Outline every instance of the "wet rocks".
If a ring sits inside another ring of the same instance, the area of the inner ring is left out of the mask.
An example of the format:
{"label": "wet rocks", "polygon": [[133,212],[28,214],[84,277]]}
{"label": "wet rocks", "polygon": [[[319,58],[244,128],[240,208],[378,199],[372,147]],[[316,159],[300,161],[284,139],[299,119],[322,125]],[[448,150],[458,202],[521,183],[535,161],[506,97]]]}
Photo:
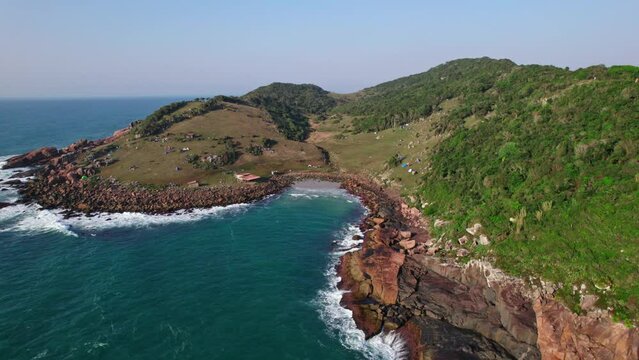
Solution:
{"label": "wet rocks", "polygon": [[0,209],[10,206],[14,205],[15,204],[4,202],[0,202]]}
{"label": "wet rocks", "polygon": [[35,175],[37,173],[37,169],[31,169],[24,171],[20,171],[15,173],[10,176],[10,179],[14,179],[23,178]]}
{"label": "wet rocks", "polygon": [[3,185],[17,186],[22,184],[22,181],[17,179],[13,179],[15,180],[8,180],[1,183]]}

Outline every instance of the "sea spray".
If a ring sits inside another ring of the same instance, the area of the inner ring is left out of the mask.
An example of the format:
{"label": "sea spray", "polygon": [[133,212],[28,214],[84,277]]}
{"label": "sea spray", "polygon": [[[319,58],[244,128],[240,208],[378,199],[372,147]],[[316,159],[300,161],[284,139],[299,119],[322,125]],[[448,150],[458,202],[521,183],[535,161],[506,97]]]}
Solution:
{"label": "sea spray", "polygon": [[341,279],[337,274],[336,266],[338,265],[340,257],[346,253],[358,250],[363,240],[354,240],[355,235],[364,236],[356,225],[351,224],[338,233],[337,239],[334,243],[334,250],[330,255],[331,259],[325,271],[327,282],[326,286],[318,292],[315,302],[322,320],[326,325],[330,334],[336,335],[343,346],[361,353],[368,359],[404,359],[408,357],[407,345],[400,335],[392,331],[379,334],[365,341],[364,332],[358,329],[352,317],[352,312],[339,304],[344,292],[338,289],[338,284]]}

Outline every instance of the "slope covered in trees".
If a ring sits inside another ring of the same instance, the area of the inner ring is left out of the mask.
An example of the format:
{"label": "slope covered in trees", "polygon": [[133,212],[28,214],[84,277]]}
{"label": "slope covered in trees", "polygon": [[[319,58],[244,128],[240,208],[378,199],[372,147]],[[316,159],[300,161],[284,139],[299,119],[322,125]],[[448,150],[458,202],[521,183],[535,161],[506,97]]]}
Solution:
{"label": "slope covered in trees", "polygon": [[[338,106],[332,112],[352,115],[351,132],[341,133],[345,143],[369,131],[379,132],[368,141],[401,153],[404,161],[420,168],[421,184],[409,192],[426,204],[424,211],[434,219],[446,219],[445,225],[433,229],[436,237],[456,244],[472,224],[480,222],[491,242],[490,247],[466,245],[472,257],[486,257],[511,274],[537,277],[563,284],[558,293],[579,312],[579,291],[572,290],[575,286],[599,297],[598,306],[612,308],[619,319],[635,322],[639,317],[639,219],[636,214],[639,204],[639,69],[633,66],[595,66],[574,71],[551,66],[517,65],[509,61],[483,58],[457,60],[436,67],[424,73],[402,78],[363,90],[355,100]],[[388,145],[385,139],[396,139],[401,124],[418,121],[420,129],[429,128],[439,139],[431,150],[423,151],[418,137]],[[364,144],[351,149],[358,157]],[[348,157],[348,150],[341,146],[342,157]]]}
{"label": "slope covered in trees", "polygon": [[263,108],[268,111],[279,130],[289,139],[301,141],[307,138],[310,131],[310,124],[307,116],[310,114],[323,114],[334,107],[337,104],[335,99],[328,94],[330,93],[315,85],[305,84],[274,83],[269,85],[261,87],[241,97],[251,104],[257,107]]}
{"label": "slope covered in trees", "polygon": [[487,91],[492,88],[500,77],[510,72],[517,65],[509,60],[496,60],[488,58],[479,59],[462,59],[449,62],[438,66],[426,72],[401,78],[362,90],[358,95],[356,100],[338,106],[334,111],[340,113],[345,113],[357,117],[354,123],[355,131],[378,131],[422,118],[434,112],[443,101],[456,97],[463,96],[470,110],[474,112],[483,113],[490,111],[490,101],[486,98],[491,96]]}
{"label": "slope covered in trees", "polygon": [[[421,194],[433,204],[426,211],[433,216],[454,220],[447,230],[462,236],[465,227],[474,222],[482,222],[495,243],[486,254],[496,257],[498,265],[518,275],[537,275],[567,285],[559,291],[578,309],[578,296],[571,287],[584,285],[600,297],[600,305],[613,307],[620,319],[636,319],[639,315],[639,222],[635,212],[639,207],[639,85],[634,81],[639,75],[639,67],[593,67],[573,72],[552,67],[522,66],[496,82],[490,100],[491,115],[472,127],[461,126],[463,122],[449,126],[449,136],[439,146],[431,160],[431,170],[425,174]],[[449,118],[450,122],[459,122],[460,118]]]}

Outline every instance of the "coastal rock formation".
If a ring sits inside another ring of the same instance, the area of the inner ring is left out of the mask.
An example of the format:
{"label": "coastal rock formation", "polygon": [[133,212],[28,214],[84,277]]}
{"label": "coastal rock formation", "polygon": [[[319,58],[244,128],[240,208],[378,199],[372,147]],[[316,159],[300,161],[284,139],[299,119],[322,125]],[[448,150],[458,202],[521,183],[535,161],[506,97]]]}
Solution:
{"label": "coastal rock formation", "polygon": [[13,205],[12,203],[0,202],[0,209]]}
{"label": "coastal rock formation", "polygon": [[4,169],[22,167],[32,166],[42,164],[47,161],[56,156],[61,152],[54,147],[44,147],[25,154],[16,156],[9,158],[3,168]]}
{"label": "coastal rock formation", "polygon": [[448,360],[483,359],[493,360],[514,359],[508,352],[495,342],[483,337],[472,331],[457,328],[444,321],[427,317],[416,317],[411,318],[399,331],[408,345],[410,359]]}
{"label": "coastal rock formation", "polygon": [[492,273],[492,269],[479,262],[472,263],[465,267],[448,264],[437,258],[421,254],[417,254],[408,258],[401,272],[399,279],[400,286],[399,303],[415,313],[436,319],[442,319],[457,327],[474,331],[499,344],[517,359],[536,359],[540,356],[536,346],[537,337],[534,311],[531,303],[523,290],[523,284],[508,280]]}
{"label": "coastal rock formation", "polygon": [[625,359],[639,359],[639,330],[635,328],[628,328],[622,324],[615,324],[606,316],[602,317],[596,313],[580,316],[575,314],[561,304],[553,300],[539,298],[534,301],[534,307],[538,329],[538,345],[544,360],[571,360],[575,359],[602,360]]}
{"label": "coastal rock formation", "polygon": [[278,192],[290,185],[290,179],[280,179],[258,184],[251,184],[241,187],[223,186],[212,188],[184,188],[176,186],[171,186],[161,189],[150,189],[137,185],[126,185],[104,181],[93,183],[80,181],[81,172],[72,169],[67,172],[50,174],[46,176],[39,176],[34,180],[28,183],[25,188],[20,191],[24,199],[37,202],[45,208],[63,208],[87,213],[94,212],[123,212],[168,213],[183,209],[212,207],[251,202]]}

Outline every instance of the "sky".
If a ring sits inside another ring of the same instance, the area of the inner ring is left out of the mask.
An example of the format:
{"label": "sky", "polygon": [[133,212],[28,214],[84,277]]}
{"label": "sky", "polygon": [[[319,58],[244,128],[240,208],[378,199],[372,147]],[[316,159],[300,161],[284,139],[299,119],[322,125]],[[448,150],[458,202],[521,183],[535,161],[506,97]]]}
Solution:
{"label": "sky", "polygon": [[546,64],[574,68],[598,64],[639,64],[639,0],[617,1],[565,0],[484,0],[409,1],[343,0],[286,1],[140,0],[0,0],[0,97],[202,96],[239,95],[272,82],[314,83],[330,91],[348,93],[402,76],[421,72],[449,60],[470,57],[508,58],[520,64]]}

